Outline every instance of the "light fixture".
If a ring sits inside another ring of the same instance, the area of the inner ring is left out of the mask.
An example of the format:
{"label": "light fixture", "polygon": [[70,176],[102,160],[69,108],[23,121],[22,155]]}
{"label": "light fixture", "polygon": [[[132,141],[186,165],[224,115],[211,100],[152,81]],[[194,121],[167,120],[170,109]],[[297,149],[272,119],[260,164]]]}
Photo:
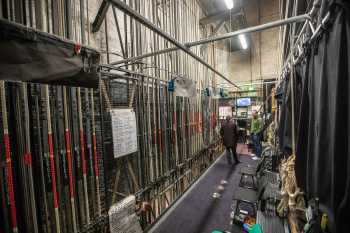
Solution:
{"label": "light fixture", "polygon": [[234,7],[234,3],[233,0],[224,0],[225,3],[228,9],[230,10]]}
{"label": "light fixture", "polygon": [[238,36],[239,38],[242,49],[244,49],[244,50],[248,48],[248,46],[245,35],[243,34],[241,34]]}

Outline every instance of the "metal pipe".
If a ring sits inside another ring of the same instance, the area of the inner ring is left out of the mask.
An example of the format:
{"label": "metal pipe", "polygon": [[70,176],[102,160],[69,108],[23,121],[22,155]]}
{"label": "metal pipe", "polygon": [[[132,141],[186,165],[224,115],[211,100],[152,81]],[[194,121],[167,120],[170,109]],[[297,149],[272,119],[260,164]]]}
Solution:
{"label": "metal pipe", "polygon": [[224,19],[220,21],[213,30],[212,35],[211,33],[212,36],[216,35],[216,34],[221,28],[225,23],[225,20]]}
{"label": "metal pipe", "polygon": [[[309,26],[313,33],[313,34],[309,42],[312,42],[315,37],[318,33],[320,29],[320,24],[316,30],[313,27],[313,23],[312,25],[311,20],[315,18],[320,9],[321,5],[321,0],[314,0],[312,8],[309,12],[308,14],[309,18],[308,22],[305,23],[297,38],[296,42],[297,44],[301,36],[305,30],[307,26]],[[286,69],[286,68],[288,65],[291,58],[292,53],[291,51],[285,60],[286,62],[283,66],[282,70]],[[324,19],[329,20],[325,18],[327,18],[330,16],[327,14]],[[300,58],[300,55],[297,59],[297,62]],[[321,24],[322,26],[322,21]]]}
{"label": "metal pipe", "polygon": [[[317,36],[321,33],[321,30],[328,21],[330,17],[330,12],[328,12],[321,22],[321,23],[316,29],[312,29],[312,24],[309,25],[313,33],[311,37],[308,41],[309,44],[313,42]],[[304,55],[303,51],[299,52],[298,57],[294,58],[292,53],[291,52],[286,60],[288,60],[287,61],[283,67],[283,69],[285,69],[289,63],[290,60],[291,62],[291,64],[294,65],[298,64],[300,62]],[[301,31],[296,42],[296,45],[299,41],[299,39],[300,39],[303,32],[304,31]]]}
{"label": "metal pipe", "polygon": [[116,26],[119,40],[121,51],[124,59],[126,58],[126,54],[125,52],[123,43],[121,34],[120,29],[120,28],[117,16],[116,11],[114,7],[112,7],[113,13],[113,14],[115,21]]}
{"label": "metal pipe", "polygon": [[[220,35],[211,37],[194,42],[185,43],[184,46],[188,48],[191,47],[203,44],[205,44],[217,41],[226,39],[237,36],[241,34],[256,32],[292,23],[301,22],[306,20],[310,20],[310,18],[308,14],[304,14],[299,16],[291,17],[287,19],[279,20],[260,25],[251,27]],[[134,57],[111,63],[109,64],[113,65],[116,65],[131,62],[145,58],[157,55],[174,51],[178,50],[180,48],[174,47],[165,49],[153,52]],[[115,1],[117,0],[113,0],[111,1]]]}
{"label": "metal pipe", "polygon": [[[318,13],[317,20],[315,19],[316,24],[317,26],[321,23],[323,15],[324,15],[324,10],[325,12],[326,5],[328,5],[328,1],[322,0],[320,6],[319,4]],[[316,5],[315,9],[317,7]]]}
{"label": "metal pipe", "polygon": [[308,23],[310,28],[313,34],[314,32],[315,34],[315,29],[312,23],[309,21]]}
{"label": "metal pipe", "polygon": [[312,36],[311,37],[309,41],[310,43],[315,40],[315,39],[319,34],[321,31],[321,30],[328,21],[330,17],[330,12],[328,12],[324,18],[322,20],[320,24],[316,29]]}
{"label": "metal pipe", "polygon": [[[157,79],[157,77],[149,75],[142,73],[137,72],[132,70],[124,69],[120,67],[116,67],[109,65],[101,65],[102,68],[105,68],[109,70],[114,70],[128,74],[130,76],[123,76],[122,74],[109,72],[103,71],[101,71],[101,74],[105,76],[112,77],[128,78],[129,79],[137,80],[141,79],[138,77],[144,77],[152,79]],[[163,82],[167,83],[166,81]]]}
{"label": "metal pipe", "polygon": [[[258,82],[243,84],[236,84],[241,87],[246,86],[260,85],[265,84],[273,84],[278,82],[276,81],[270,81],[266,82]],[[221,84],[222,87],[224,87],[226,86]]]}
{"label": "metal pipe", "polygon": [[213,23],[214,23],[220,20],[224,20],[225,21],[231,18],[237,17],[243,15],[244,13],[242,9],[238,9],[234,12],[231,11],[233,10],[228,10],[222,11],[218,13],[204,17],[199,20],[199,24],[203,26]]}
{"label": "metal pipe", "polygon": [[213,42],[226,39],[237,36],[241,34],[243,34],[261,31],[280,26],[293,23],[306,21],[311,19],[309,15],[307,14],[297,16],[288,18],[288,19],[279,20],[260,25],[256,26],[250,27],[232,32],[221,35],[216,36],[204,39],[194,42],[186,43],[185,46],[190,47]]}
{"label": "metal pipe", "polygon": [[309,14],[311,18],[314,18],[316,15],[321,6],[321,0],[315,0],[313,4],[313,5],[312,9],[311,9]]}
{"label": "metal pipe", "polygon": [[310,21],[306,22],[305,22],[302,28],[299,33],[295,43],[298,44],[299,40],[300,40],[301,36],[304,32],[309,24],[310,28],[312,24],[311,25]]}
{"label": "metal pipe", "polygon": [[108,2],[109,2],[125,13],[132,17],[139,22],[148,28],[166,39],[172,43],[177,47],[182,50],[186,53],[191,56],[198,61],[218,75],[225,80],[238,88],[235,84],[214,68],[198,56],[192,52],[191,53],[190,49],[182,44],[177,40],[167,33],[162,30],[156,26],[150,21],[127,5],[121,1],[119,0],[108,0]]}
{"label": "metal pipe", "polygon": [[110,5],[110,3],[104,0],[101,4],[97,14],[95,18],[91,28],[93,33],[97,32],[100,28],[105,18]]}
{"label": "metal pipe", "polygon": [[[309,25],[310,28],[312,24],[311,25],[310,21],[306,21],[308,22],[305,22],[302,28],[298,34],[297,38],[295,42],[295,44],[298,44],[300,39],[301,39],[301,37]],[[292,53],[289,53],[286,59],[284,59],[288,62],[285,62],[282,68],[282,71],[286,69],[291,58]]]}

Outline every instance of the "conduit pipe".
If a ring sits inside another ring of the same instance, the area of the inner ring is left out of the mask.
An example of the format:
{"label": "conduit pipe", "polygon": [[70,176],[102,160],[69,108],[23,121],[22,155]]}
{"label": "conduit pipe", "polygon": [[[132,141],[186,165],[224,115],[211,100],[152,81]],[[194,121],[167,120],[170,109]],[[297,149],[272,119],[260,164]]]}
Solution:
{"label": "conduit pipe", "polygon": [[163,37],[175,45],[177,47],[168,48],[137,56],[111,63],[110,65],[115,65],[127,63],[136,61],[145,58],[166,53],[175,51],[181,49],[211,70],[225,80],[236,87],[239,88],[239,87],[210,65],[195,54],[188,49],[191,47],[231,38],[237,36],[241,34],[245,34],[270,29],[276,27],[299,22],[310,21],[311,19],[310,14],[305,14],[271,22],[264,24],[247,28],[224,34],[203,39],[198,41],[182,44],[174,38],[156,26],[151,22],[123,2],[119,0],[106,0],[110,3],[142,24]]}
{"label": "conduit pipe", "polygon": [[[256,26],[250,27],[232,32],[216,36],[211,37],[194,42],[185,43],[184,46],[188,48],[217,41],[226,39],[237,36],[241,34],[245,34],[265,30],[284,25],[294,23],[306,21],[311,19],[307,13],[303,15],[287,18],[288,19],[279,20]],[[127,63],[136,61],[145,58],[157,55],[175,51],[180,48],[175,47],[165,49],[156,51],[151,53],[147,53],[142,55],[129,58],[111,63],[111,65],[115,65]],[[113,0],[111,1],[117,1]]]}
{"label": "conduit pipe", "polygon": [[[151,30],[164,38],[175,45],[176,49],[174,50],[180,49],[198,61],[216,74],[231,84],[238,88],[239,88],[237,85],[227,78],[213,67],[191,51],[188,47],[182,44],[166,32],[159,28],[146,18],[133,9],[123,2],[119,0],[107,0],[108,2],[116,7],[123,12],[136,20]],[[153,53],[152,53],[151,57],[157,54]],[[126,62],[120,62],[122,63],[117,63],[119,64],[124,63]],[[125,60],[121,60],[123,61],[127,60],[126,58]],[[134,57],[132,58],[136,58],[138,57]]]}

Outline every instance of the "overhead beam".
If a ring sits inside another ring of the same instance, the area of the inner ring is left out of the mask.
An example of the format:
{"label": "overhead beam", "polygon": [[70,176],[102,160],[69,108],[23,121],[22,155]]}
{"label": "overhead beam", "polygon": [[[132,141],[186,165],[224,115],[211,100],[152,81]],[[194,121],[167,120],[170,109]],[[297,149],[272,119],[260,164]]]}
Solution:
{"label": "overhead beam", "polygon": [[229,33],[231,31],[228,27],[226,23],[224,26],[224,27],[227,33]]}
{"label": "overhead beam", "polygon": [[103,0],[103,1],[100,6],[97,14],[92,24],[92,31],[93,33],[98,32],[102,24],[110,5],[110,3],[105,0]]}
{"label": "overhead beam", "polygon": [[243,12],[240,8],[239,10],[235,12],[231,12],[231,10],[222,11],[216,14],[210,15],[206,17],[200,19],[199,22],[202,26],[212,23],[214,23],[220,20],[226,20],[231,18],[231,17],[233,18],[238,16],[243,15]]}
{"label": "overhead beam", "polygon": [[122,11],[154,32],[158,34],[176,46],[175,50],[179,49],[183,51],[192,57],[212,71],[219,76],[231,84],[238,88],[240,88],[236,85],[222,74],[205,61],[191,51],[189,48],[182,44],[174,38],[171,35],[159,28],[146,18],[133,9],[123,2],[119,0],[107,0],[108,2]]}
{"label": "overhead beam", "polygon": [[[307,14],[303,14],[305,15],[301,15],[280,20],[274,21],[264,24],[256,26],[246,28],[216,36],[211,36],[211,37],[194,42],[185,43],[184,45],[188,48],[196,46],[226,39],[231,38],[237,36],[241,34],[246,34],[260,31],[270,29],[276,27],[299,22],[303,22],[312,18]],[[156,51],[138,56],[111,63],[111,65],[115,65],[127,63],[136,61],[145,58],[166,53],[175,51],[180,48],[174,47]]]}
{"label": "overhead beam", "polygon": [[270,29],[276,27],[299,22],[303,22],[307,20],[311,20],[310,16],[308,14],[304,14],[302,15],[296,16],[285,19],[274,21],[264,24],[256,26],[246,28],[242,29],[232,32],[212,37],[204,39],[194,42],[184,44],[188,47],[196,46],[199,45],[213,42],[226,39],[237,36],[241,34],[245,34]]}
{"label": "overhead beam", "polygon": [[213,36],[221,29],[221,27],[225,24],[225,20],[223,18],[216,26],[213,30],[212,34],[210,35]]}

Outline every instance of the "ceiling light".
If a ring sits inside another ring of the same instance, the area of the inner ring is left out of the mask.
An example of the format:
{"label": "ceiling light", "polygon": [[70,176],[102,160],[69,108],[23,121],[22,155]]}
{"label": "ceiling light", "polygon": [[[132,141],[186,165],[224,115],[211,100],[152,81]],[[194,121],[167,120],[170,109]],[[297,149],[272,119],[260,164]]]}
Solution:
{"label": "ceiling light", "polygon": [[230,10],[234,7],[234,3],[233,0],[224,0],[225,3],[228,9]]}
{"label": "ceiling light", "polygon": [[248,46],[245,35],[244,34],[240,34],[239,37],[240,43],[243,50],[244,48],[244,50],[248,48]]}

